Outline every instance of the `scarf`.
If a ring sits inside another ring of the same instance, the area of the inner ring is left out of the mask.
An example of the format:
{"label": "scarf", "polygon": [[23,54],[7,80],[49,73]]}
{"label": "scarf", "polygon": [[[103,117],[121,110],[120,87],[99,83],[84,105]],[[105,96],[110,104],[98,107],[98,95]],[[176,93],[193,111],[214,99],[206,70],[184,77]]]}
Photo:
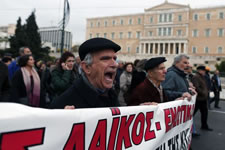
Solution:
{"label": "scarf", "polygon": [[[27,96],[29,101],[29,105],[31,106],[38,107],[40,106],[40,79],[38,74],[34,68],[32,68],[31,73],[30,75],[29,71],[24,67],[21,67],[21,69],[23,77],[24,83],[26,88]],[[33,78],[33,89],[32,91],[31,82],[31,74]]]}

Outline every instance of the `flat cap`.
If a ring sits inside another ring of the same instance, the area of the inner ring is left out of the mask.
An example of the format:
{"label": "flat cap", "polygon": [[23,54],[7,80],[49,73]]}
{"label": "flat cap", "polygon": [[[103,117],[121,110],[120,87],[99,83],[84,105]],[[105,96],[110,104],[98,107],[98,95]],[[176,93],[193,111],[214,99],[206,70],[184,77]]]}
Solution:
{"label": "flat cap", "polygon": [[105,38],[94,38],[90,39],[81,44],[79,48],[79,54],[81,61],[83,60],[88,53],[90,53],[103,50],[108,49],[112,49],[116,52],[120,50],[121,48],[121,47],[112,41]]}
{"label": "flat cap", "polygon": [[147,61],[145,65],[145,70],[148,71],[150,69],[152,69],[156,67],[162,63],[166,61],[167,61],[165,57],[154,57],[156,58],[152,58]]}
{"label": "flat cap", "polygon": [[206,70],[206,67],[202,65],[201,65],[197,67],[197,70]]}

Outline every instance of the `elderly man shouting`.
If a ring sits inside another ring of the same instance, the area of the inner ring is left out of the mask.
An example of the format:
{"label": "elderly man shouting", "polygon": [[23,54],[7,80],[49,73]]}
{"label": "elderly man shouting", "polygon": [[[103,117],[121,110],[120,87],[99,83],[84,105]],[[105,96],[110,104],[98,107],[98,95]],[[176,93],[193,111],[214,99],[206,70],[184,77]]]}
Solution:
{"label": "elderly man shouting", "polygon": [[116,59],[117,59],[116,52],[120,50],[120,46],[113,42],[107,39],[103,38],[94,38],[86,41],[80,46],[79,51],[79,55],[81,60],[80,64],[81,72],[81,78],[77,80],[71,88],[70,88],[59,97],[53,101],[50,107],[53,108],[86,108],[107,107],[111,107],[119,105],[116,94],[112,89],[114,78],[115,80],[117,66]]}

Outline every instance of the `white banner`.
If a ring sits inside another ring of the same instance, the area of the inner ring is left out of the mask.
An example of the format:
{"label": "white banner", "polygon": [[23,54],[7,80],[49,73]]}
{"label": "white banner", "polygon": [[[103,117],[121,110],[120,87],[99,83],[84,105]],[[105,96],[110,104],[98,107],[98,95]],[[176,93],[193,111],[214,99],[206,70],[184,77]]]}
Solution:
{"label": "white banner", "polygon": [[66,110],[61,110],[57,109],[53,110],[28,107],[23,105],[10,103],[0,103],[0,149],[3,150],[107,150],[120,150],[124,149],[135,150],[188,150],[191,142],[192,119],[195,103],[195,97],[193,97],[192,101],[182,100],[159,104],[156,106],[141,106],[129,107],[107,108],[84,109]]}

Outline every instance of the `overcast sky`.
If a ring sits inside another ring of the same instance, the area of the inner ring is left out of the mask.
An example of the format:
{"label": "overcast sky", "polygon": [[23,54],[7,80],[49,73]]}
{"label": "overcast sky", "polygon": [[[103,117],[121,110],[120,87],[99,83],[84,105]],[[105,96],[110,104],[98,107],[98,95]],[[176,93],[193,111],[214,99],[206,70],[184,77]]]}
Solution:
{"label": "overcast sky", "polygon": [[[110,16],[126,14],[143,13],[144,9],[148,8],[153,7],[162,3],[166,0],[69,0],[70,5],[71,9],[70,20],[68,26],[65,28],[73,33],[73,43],[82,43],[85,39],[86,18],[105,16]],[[0,0],[0,26],[5,25],[12,24],[16,24],[18,17],[22,17],[23,24],[33,10],[36,9],[36,20],[39,27],[53,26],[57,26],[59,21],[62,19],[63,9],[63,0]],[[185,5],[189,4],[191,8],[208,7],[225,5],[225,0],[167,0],[172,3],[185,4]]]}

